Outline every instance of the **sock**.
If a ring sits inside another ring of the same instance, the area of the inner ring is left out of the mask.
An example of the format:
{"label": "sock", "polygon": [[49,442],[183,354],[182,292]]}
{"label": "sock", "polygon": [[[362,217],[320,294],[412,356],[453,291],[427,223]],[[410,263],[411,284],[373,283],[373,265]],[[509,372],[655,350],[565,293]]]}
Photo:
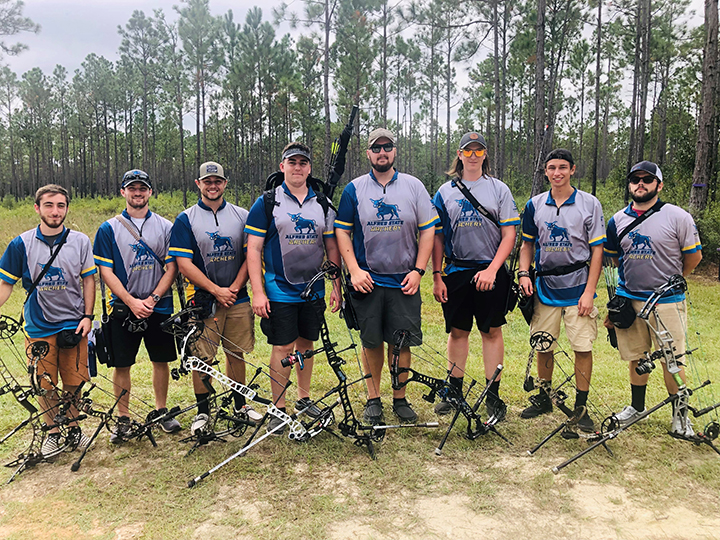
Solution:
{"label": "sock", "polygon": [[404,397],[402,398],[393,398],[393,404],[396,405],[399,403],[397,402],[403,402],[403,404],[406,400],[406,398]]}
{"label": "sock", "polygon": [[[501,401],[499,395],[499,391],[500,381],[496,380],[490,384],[487,396],[487,401],[492,402],[496,402]],[[490,382],[486,379],[486,384]]]}
{"label": "sock", "polygon": [[209,407],[208,396],[209,398],[209,393],[204,393],[202,394],[195,394],[197,405],[198,414],[203,413],[209,415],[210,412]]}
{"label": "sock", "polygon": [[449,382],[450,386],[457,390],[460,396],[464,395],[463,394],[463,377],[454,377],[450,376],[449,378]]}
{"label": "sock", "polygon": [[631,385],[631,405],[636,411],[641,412],[645,410],[646,385]]}
{"label": "sock", "polygon": [[549,380],[540,380],[538,381],[540,386],[540,392],[549,395],[552,389],[552,381],[551,379]]}
{"label": "sock", "polygon": [[287,407],[278,407],[278,409],[284,413],[287,413],[286,408]]}
{"label": "sock", "polygon": [[576,391],[575,409],[580,408],[578,407],[586,406],[589,391],[585,391],[577,390]]}
{"label": "sock", "polygon": [[246,400],[244,396],[236,392],[233,393],[234,404],[234,408],[239,411],[246,403]]}

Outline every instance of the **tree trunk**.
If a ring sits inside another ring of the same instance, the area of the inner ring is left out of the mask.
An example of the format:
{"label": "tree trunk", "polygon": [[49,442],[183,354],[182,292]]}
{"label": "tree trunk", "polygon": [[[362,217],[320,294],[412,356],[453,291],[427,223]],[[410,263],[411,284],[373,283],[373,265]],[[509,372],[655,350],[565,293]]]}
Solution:
{"label": "tree trunk", "polygon": [[545,145],[545,135],[546,131],[545,120],[545,53],[544,49],[545,39],[545,16],[546,4],[545,0],[537,0],[536,47],[535,80],[535,110],[534,133],[535,137],[534,144],[534,159],[533,180],[531,192],[531,197],[543,191],[545,176],[542,164]]}
{"label": "tree trunk", "polygon": [[595,117],[594,136],[593,155],[592,178],[592,186],[591,191],[594,196],[596,193],[598,170],[599,136],[600,122],[599,118],[600,112],[600,98],[601,53],[602,39],[602,0],[598,0],[597,26],[596,63],[595,98]]}

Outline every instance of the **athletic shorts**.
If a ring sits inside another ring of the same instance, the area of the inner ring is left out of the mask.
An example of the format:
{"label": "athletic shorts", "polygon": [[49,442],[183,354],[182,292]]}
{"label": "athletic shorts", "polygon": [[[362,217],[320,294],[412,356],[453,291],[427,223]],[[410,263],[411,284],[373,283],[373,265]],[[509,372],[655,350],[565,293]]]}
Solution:
{"label": "athletic shorts", "polygon": [[126,322],[110,316],[111,334],[111,339],[114,367],[121,368],[131,367],[135,363],[141,342],[143,341],[151,361],[157,363],[169,363],[176,359],[175,339],[172,335],[163,331],[160,326],[171,315],[154,313],[147,319],[148,327],[144,332],[138,333],[129,332]]}
{"label": "athletic shorts", "polygon": [[[626,329],[615,328],[618,342],[618,348],[621,358],[626,361],[633,361],[643,359],[646,352],[652,352],[661,346],[644,320],[636,318],[632,325]],[[676,354],[684,353],[686,349],[687,308],[686,301],[674,303],[657,304],[655,308],[662,322],[673,338]],[[633,309],[638,313],[644,305],[644,301],[632,300]],[[647,320],[653,327],[657,329],[657,322],[652,312]],[[680,358],[680,362],[685,363],[684,358]]]}
{"label": "athletic shorts", "polygon": [[260,326],[263,333],[268,339],[269,344],[277,346],[287,345],[296,341],[299,337],[312,342],[316,341],[319,337],[321,322],[318,310],[323,313],[326,307],[324,300],[320,299],[318,305],[310,302],[290,303],[270,302],[270,315],[268,319],[261,319]]}
{"label": "athletic shorts", "polygon": [[447,288],[448,301],[442,304],[446,333],[450,332],[452,327],[469,332],[472,328],[474,318],[480,331],[486,333],[492,328],[502,327],[506,322],[505,315],[505,308],[510,281],[507,272],[502,268],[497,272],[495,288],[489,291],[478,291],[471,281],[478,270],[474,269],[459,271],[447,275],[442,278]]}
{"label": "athletic shorts", "polygon": [[[37,367],[38,378],[46,373],[50,376],[53,385],[58,385],[58,373],[64,386],[78,386],[82,383],[90,380],[88,369],[88,340],[85,336],[77,346],[70,349],[64,349],[57,347],[57,334],[40,338],[26,338],[26,348],[32,343],[45,341],[50,345],[48,355],[39,360]],[[52,390],[52,385],[45,379],[41,377],[41,386],[48,390]]]}
{"label": "athletic shorts", "polygon": [[[591,352],[593,343],[597,337],[597,307],[593,306],[590,316],[579,317],[577,305],[563,307],[546,305],[540,302],[536,294],[534,302],[534,312],[530,327],[531,336],[537,332],[543,331],[550,333],[557,341],[559,337],[561,320],[564,321],[566,335],[574,352]],[[554,340],[548,352],[554,350],[558,343]]]}
{"label": "athletic shorts", "polygon": [[253,352],[255,340],[254,333],[254,317],[250,302],[245,302],[234,305],[229,308],[218,306],[214,317],[203,320],[205,327],[202,335],[195,345],[195,354],[202,359],[212,360],[215,356],[221,342],[224,349],[228,355],[240,355]]}
{"label": "athletic shorts", "polygon": [[382,346],[383,342],[393,344],[394,340],[394,335],[397,330],[405,330],[410,332],[410,346],[416,346],[422,344],[421,319],[421,306],[422,302],[419,290],[413,295],[405,295],[400,288],[392,288],[375,285],[372,291],[361,299],[353,298],[353,303],[358,317],[362,346],[368,349],[372,349]]}

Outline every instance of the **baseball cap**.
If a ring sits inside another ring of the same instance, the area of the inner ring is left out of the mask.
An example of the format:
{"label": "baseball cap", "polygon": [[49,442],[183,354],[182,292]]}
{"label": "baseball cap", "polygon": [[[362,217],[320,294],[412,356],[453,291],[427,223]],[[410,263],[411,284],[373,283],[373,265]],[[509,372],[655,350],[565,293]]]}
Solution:
{"label": "baseball cap", "polygon": [[663,176],[661,171],[658,165],[652,162],[648,161],[643,161],[636,164],[631,168],[630,172],[627,176],[627,181],[638,172],[643,171],[657,178],[659,182],[663,182]]}
{"label": "baseball cap", "polygon": [[205,162],[200,166],[199,173],[199,180],[212,176],[220,178],[227,181],[227,179],[224,175],[224,171],[222,166],[215,162]]}
{"label": "baseball cap", "polygon": [[477,143],[481,144],[484,148],[488,148],[486,142],[483,136],[476,132],[468,132],[463,135],[459,145],[459,149],[463,149],[472,143]]}
{"label": "baseball cap", "polygon": [[377,128],[370,133],[368,141],[368,148],[374,145],[377,140],[381,138],[385,138],[389,139],[391,143],[395,144],[396,142],[394,134],[390,131],[384,128]]}
{"label": "baseball cap", "polygon": [[293,156],[297,156],[298,155],[306,158],[310,162],[312,162],[311,156],[306,151],[301,148],[297,147],[293,147],[284,152],[282,156],[282,161]]}
{"label": "baseball cap", "polygon": [[151,181],[148,174],[141,170],[137,169],[126,171],[123,176],[121,185],[121,189],[125,189],[129,185],[135,182],[139,182],[145,185],[150,189],[152,189]]}

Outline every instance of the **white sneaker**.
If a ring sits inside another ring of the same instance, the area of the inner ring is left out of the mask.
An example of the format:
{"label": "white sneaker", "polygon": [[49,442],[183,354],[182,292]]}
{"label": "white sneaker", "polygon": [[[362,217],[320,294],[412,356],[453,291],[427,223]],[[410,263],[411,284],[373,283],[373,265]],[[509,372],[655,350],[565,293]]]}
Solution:
{"label": "white sneaker", "polygon": [[251,420],[255,422],[259,422],[263,418],[262,414],[254,410],[252,406],[246,403],[238,412],[245,414]]}
{"label": "white sneaker", "polygon": [[644,412],[644,408],[642,411],[637,411],[633,406],[629,405],[625,406],[621,412],[614,415],[617,420],[621,426],[625,426],[635,419]]}
{"label": "white sneaker", "polygon": [[674,416],[671,425],[671,434],[679,436],[685,438],[693,438],[695,434],[689,417],[686,420],[684,430],[681,423],[680,418]]}
{"label": "white sneaker", "polygon": [[204,431],[208,424],[209,418],[207,414],[203,413],[198,413],[195,417],[192,422],[190,430],[192,435],[195,436],[200,435]]}

